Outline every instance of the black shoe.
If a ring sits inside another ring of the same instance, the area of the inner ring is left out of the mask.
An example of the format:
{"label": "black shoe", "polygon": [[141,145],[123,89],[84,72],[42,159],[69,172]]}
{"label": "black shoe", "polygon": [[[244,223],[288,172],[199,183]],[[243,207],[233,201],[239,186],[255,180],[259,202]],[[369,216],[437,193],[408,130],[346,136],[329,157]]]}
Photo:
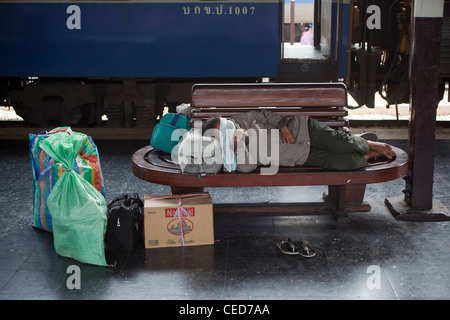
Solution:
{"label": "black shoe", "polygon": [[359,136],[363,138],[368,141],[370,140],[371,141],[376,141],[378,140],[378,136],[374,133],[364,133],[360,134],[355,134],[355,136]]}

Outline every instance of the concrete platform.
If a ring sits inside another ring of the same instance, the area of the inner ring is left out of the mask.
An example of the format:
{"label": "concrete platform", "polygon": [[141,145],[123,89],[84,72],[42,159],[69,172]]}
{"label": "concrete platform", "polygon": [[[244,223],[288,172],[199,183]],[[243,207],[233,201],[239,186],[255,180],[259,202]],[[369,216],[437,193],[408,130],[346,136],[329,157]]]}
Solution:
{"label": "concrete platform", "polygon": [[[405,185],[403,179],[367,186],[366,199],[372,206],[372,211],[364,213],[350,213],[351,223],[337,224],[330,213],[324,212],[298,216],[240,216],[223,214],[214,216],[215,245],[152,250],[140,248],[133,254],[121,257],[115,267],[94,267],[55,254],[52,234],[32,228],[32,182],[27,140],[0,140],[1,157],[0,188],[0,299],[5,300],[130,299],[178,300],[185,305],[187,300],[236,300],[375,299],[450,299],[450,275],[447,268],[450,263],[450,222],[405,222],[395,220],[384,204],[385,198],[400,196]],[[105,183],[107,201],[122,193],[137,192],[141,195],[169,193],[169,187],[150,184],[135,177],[131,171],[131,157],[134,152],[147,144],[148,140],[95,140],[98,147]],[[265,202],[320,201],[326,187],[239,188],[209,189],[215,203],[242,202]],[[436,140],[434,197],[445,207],[450,207],[450,140]],[[282,254],[275,245],[277,238],[307,239],[318,255],[310,259]],[[67,268],[72,265],[79,265],[81,273],[81,289],[69,289]],[[398,147],[405,149],[408,141],[399,139],[388,141]]]}

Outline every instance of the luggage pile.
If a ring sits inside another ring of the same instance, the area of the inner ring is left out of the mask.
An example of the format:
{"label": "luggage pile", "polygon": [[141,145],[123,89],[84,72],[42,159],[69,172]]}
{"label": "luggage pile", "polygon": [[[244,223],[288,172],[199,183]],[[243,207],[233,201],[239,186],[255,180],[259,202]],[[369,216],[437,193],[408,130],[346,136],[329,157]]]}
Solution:
{"label": "luggage pile", "polygon": [[42,132],[38,134],[29,134],[30,142],[29,146],[33,183],[33,227],[53,233],[55,250],[61,256],[72,258],[81,262],[101,266],[107,266],[105,254],[105,234],[109,251],[130,253],[136,245],[142,232],[142,202],[137,194],[119,196],[107,205],[105,201],[104,184],[98,150],[91,137],[84,134],[72,131],[70,127],[60,127],[47,132]]}

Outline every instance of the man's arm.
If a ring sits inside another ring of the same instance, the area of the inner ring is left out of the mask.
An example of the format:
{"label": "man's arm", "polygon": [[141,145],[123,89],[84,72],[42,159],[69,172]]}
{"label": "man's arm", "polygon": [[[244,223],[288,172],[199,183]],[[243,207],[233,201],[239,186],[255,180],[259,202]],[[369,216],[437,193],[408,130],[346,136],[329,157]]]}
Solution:
{"label": "man's arm", "polygon": [[295,138],[294,136],[288,128],[286,124],[280,131],[281,133],[281,138],[284,144],[285,143],[291,144],[295,143]]}
{"label": "man's arm", "polygon": [[289,121],[292,117],[281,116],[278,114],[274,112],[267,110],[264,109],[260,111],[251,111],[252,114],[258,122],[269,124],[281,130],[284,126],[286,126]]}
{"label": "man's arm", "polygon": [[289,121],[291,121],[292,117],[285,116],[281,116],[275,113],[268,110],[262,110],[262,115],[264,116],[265,122],[274,126],[280,130],[281,140],[282,138],[283,143],[288,143],[290,144],[295,143],[295,138],[288,128]]}

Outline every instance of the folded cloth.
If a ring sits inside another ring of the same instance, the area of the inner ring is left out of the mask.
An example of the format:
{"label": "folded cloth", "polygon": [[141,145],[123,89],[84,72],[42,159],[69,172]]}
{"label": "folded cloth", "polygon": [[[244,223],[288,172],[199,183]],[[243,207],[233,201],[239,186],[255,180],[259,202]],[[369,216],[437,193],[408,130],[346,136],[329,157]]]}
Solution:
{"label": "folded cloth", "polygon": [[232,172],[236,170],[236,156],[234,152],[234,133],[236,128],[233,122],[224,118],[220,118],[220,142],[222,150],[223,167],[227,172]]}

